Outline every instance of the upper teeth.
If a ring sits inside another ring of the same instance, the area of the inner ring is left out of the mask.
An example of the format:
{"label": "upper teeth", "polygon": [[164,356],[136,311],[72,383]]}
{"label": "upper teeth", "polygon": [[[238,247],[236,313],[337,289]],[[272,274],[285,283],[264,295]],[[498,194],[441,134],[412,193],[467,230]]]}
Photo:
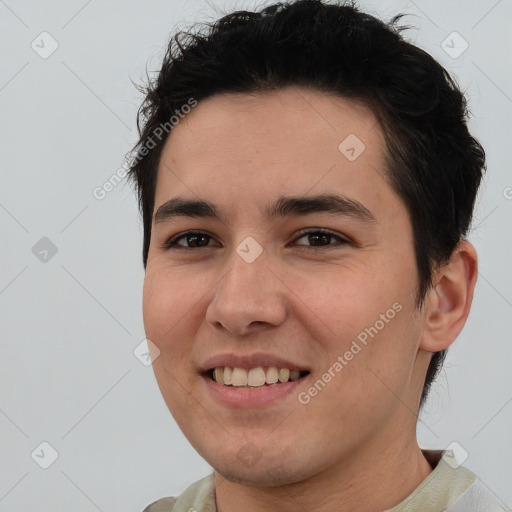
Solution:
{"label": "upper teeth", "polygon": [[300,376],[300,370],[290,370],[285,368],[279,369],[276,367],[268,367],[266,370],[262,367],[258,367],[247,370],[242,368],[224,367],[216,367],[213,372],[213,377],[216,382],[220,384],[238,387],[244,386],[259,387],[268,384],[276,384],[278,381],[282,383],[297,380]]}

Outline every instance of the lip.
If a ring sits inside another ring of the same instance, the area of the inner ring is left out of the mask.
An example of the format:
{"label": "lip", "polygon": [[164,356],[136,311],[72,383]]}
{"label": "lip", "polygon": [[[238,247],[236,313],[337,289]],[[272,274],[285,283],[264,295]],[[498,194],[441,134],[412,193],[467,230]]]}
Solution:
{"label": "lip", "polygon": [[216,401],[233,408],[258,408],[271,405],[293,394],[297,395],[299,386],[301,386],[303,380],[309,377],[309,374],[295,381],[290,381],[283,383],[268,385],[252,388],[223,386],[212,379],[206,374],[201,375],[207,387],[207,391]]}
{"label": "lip", "polygon": [[200,371],[203,373],[207,372],[217,367],[232,367],[242,368],[247,370],[258,367],[269,367],[286,368],[292,370],[306,371],[310,372],[310,368],[298,364],[280,357],[259,352],[248,355],[239,355],[231,353],[218,354],[206,360],[200,367]]}
{"label": "lip", "polygon": [[[239,355],[232,353],[225,353],[216,355],[207,359],[200,367],[201,376],[207,388],[207,392],[212,396],[215,401],[233,408],[257,408],[267,406],[284,399],[293,393],[298,394],[298,388],[303,384],[303,380],[311,375],[311,368],[274,355],[259,352],[248,355]],[[234,387],[221,385],[210,377],[210,371],[217,367],[226,367],[241,368],[248,370],[257,367],[275,367],[279,369],[284,368],[291,370],[306,371],[310,373],[297,380],[251,388],[247,387]]]}

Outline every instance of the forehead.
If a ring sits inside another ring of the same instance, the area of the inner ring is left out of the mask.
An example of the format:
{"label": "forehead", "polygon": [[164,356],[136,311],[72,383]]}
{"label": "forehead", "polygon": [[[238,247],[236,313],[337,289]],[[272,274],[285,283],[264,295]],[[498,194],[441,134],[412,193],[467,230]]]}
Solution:
{"label": "forehead", "polygon": [[235,202],[245,207],[263,196],[318,194],[336,191],[375,202],[392,192],[385,179],[385,141],[379,124],[369,108],[352,100],[305,88],[289,87],[277,91],[249,94],[229,93],[216,95],[201,101],[173,129],[164,147],[158,173],[155,207],[168,200],[171,195],[206,196],[213,200]]}

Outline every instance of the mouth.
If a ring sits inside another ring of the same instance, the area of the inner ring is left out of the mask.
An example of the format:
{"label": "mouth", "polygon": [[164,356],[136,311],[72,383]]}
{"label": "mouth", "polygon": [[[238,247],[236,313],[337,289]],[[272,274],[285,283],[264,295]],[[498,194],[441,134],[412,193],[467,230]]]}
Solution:
{"label": "mouth", "polygon": [[291,368],[281,368],[274,366],[265,367],[261,366],[250,368],[245,368],[226,366],[217,366],[207,371],[206,374],[210,379],[220,385],[230,388],[259,388],[273,386],[277,386],[291,382],[297,381],[309,375],[310,371]]}
{"label": "mouth", "polygon": [[215,402],[223,407],[239,410],[272,407],[285,406],[284,400],[289,400],[304,385],[302,381],[310,378],[312,369],[304,363],[283,358],[275,354],[256,352],[245,354],[228,352],[215,355],[207,359],[199,368],[200,373],[206,386],[205,391]]}

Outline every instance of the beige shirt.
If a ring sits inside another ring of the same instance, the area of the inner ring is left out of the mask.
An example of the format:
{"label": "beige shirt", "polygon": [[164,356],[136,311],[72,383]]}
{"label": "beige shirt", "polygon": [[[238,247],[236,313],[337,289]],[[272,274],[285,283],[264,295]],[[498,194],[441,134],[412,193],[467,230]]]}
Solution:
{"label": "beige shirt", "polygon": [[[452,451],[430,450],[421,450],[434,469],[424,481],[406,498],[399,504],[384,512],[442,512],[456,501],[476,480],[475,474],[466,468],[446,462],[453,460],[454,455]],[[215,486],[213,473],[191,485],[177,498],[171,497],[162,498],[146,507],[143,512],[217,512],[215,497]]]}

